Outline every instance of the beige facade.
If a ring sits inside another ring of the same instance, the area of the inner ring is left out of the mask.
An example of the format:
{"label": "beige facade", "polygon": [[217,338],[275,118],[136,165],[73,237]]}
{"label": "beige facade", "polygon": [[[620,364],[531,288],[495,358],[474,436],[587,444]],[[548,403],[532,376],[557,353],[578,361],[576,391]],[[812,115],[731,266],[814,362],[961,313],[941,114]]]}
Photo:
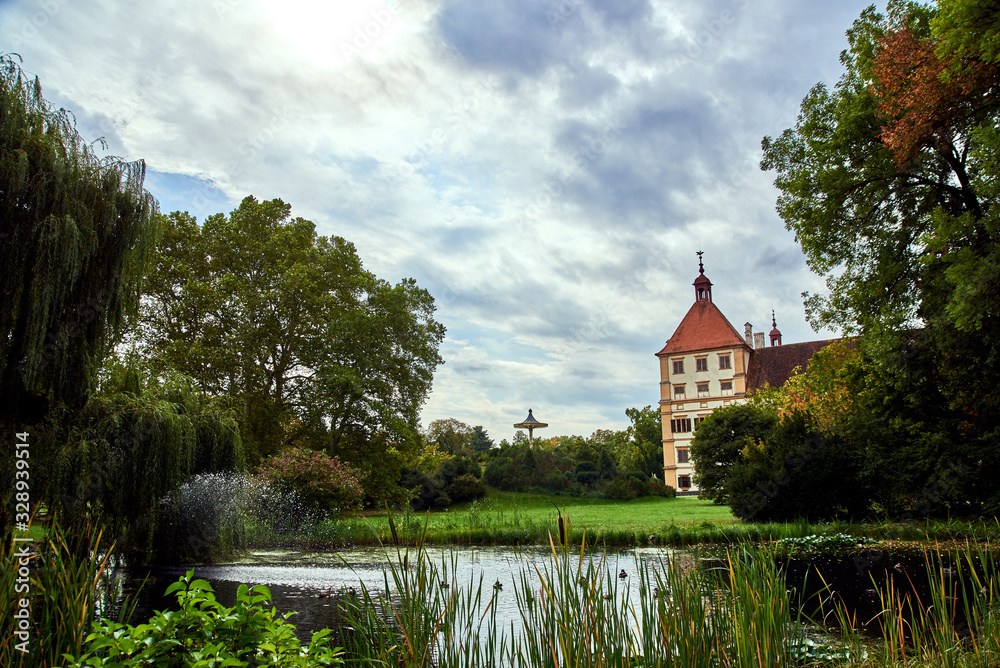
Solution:
{"label": "beige facade", "polygon": [[660,410],[662,423],[665,482],[682,493],[697,492],[693,479],[694,470],[689,457],[690,442],[699,423],[713,410],[740,400],[746,396],[747,374],[752,349],[712,302],[711,285],[700,262],[700,274],[695,283],[695,302],[663,349],[658,353],[660,368]]}
{"label": "beige facade", "polygon": [[697,492],[692,480],[693,469],[688,456],[690,442],[699,422],[715,409],[733,403],[746,395],[746,371],[749,360],[749,352],[745,346],[731,346],[660,356],[660,409],[662,422],[665,471],[665,482],[681,492]]}

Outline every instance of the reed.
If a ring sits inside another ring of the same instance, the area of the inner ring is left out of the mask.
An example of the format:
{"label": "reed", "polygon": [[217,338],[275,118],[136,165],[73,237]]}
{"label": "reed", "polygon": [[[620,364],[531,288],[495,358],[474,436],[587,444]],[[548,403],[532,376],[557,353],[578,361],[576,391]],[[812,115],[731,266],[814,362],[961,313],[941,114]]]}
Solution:
{"label": "reed", "polygon": [[[577,553],[550,540],[552,559],[532,572],[524,570],[509,583],[473,583],[460,588],[455,581],[455,561],[434,564],[423,550],[402,554],[399,561],[386,571],[383,593],[363,588],[358,596],[343,599],[346,628],[344,638],[347,664],[409,666],[490,666],[632,668],[637,666],[720,667],[789,665],[794,647],[803,639],[802,623],[791,611],[791,603],[773,552],[765,550],[733,550],[716,570],[699,569],[690,555],[670,556],[626,579],[608,567],[606,552],[592,556],[582,545]],[[500,596],[513,596],[519,618],[498,629],[497,602]]]}
{"label": "reed", "polygon": [[[4,552],[0,557],[3,573],[0,577],[0,601],[4,614],[0,616],[0,665],[11,668],[55,667],[64,665],[63,653],[78,655],[95,614],[100,593],[105,585],[102,581],[113,546],[105,548],[102,544],[102,531],[90,526],[71,536],[54,522],[47,537],[30,559],[30,574],[26,592],[17,580],[19,567],[18,547]],[[16,610],[22,595],[27,595],[30,602],[29,626],[26,653],[18,650],[21,638],[14,635],[16,621],[9,612]]]}
{"label": "reed", "polygon": [[995,553],[989,545],[967,544],[964,548],[950,555],[943,552],[940,547],[925,552],[927,588],[922,597],[908,572],[887,576],[885,583],[877,583],[881,610],[878,615],[880,662],[886,666],[940,666],[945,668],[984,667],[1000,665],[1000,590]]}

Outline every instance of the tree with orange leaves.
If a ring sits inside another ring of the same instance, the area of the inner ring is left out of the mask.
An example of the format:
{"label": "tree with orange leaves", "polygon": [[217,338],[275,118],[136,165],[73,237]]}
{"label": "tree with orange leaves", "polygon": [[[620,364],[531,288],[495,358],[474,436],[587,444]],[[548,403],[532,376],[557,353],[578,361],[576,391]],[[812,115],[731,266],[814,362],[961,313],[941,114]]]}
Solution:
{"label": "tree with orange leaves", "polygon": [[[895,437],[930,462],[967,461],[964,497],[1000,509],[1000,494],[987,482],[1000,473],[1000,315],[1000,13],[994,4],[968,0],[940,0],[937,6],[891,0],[884,15],[867,8],[847,33],[849,46],[840,57],[846,71],[833,89],[818,83],[803,100],[797,123],[776,138],[764,138],[762,168],[775,171],[779,212],[800,243],[812,269],[827,278],[828,295],[804,295],[811,324],[859,335],[858,346],[870,361],[871,387],[881,387],[878,410],[884,412],[885,442]],[[816,409],[805,387],[793,398]],[[932,473],[943,468],[937,463],[920,469]]]}

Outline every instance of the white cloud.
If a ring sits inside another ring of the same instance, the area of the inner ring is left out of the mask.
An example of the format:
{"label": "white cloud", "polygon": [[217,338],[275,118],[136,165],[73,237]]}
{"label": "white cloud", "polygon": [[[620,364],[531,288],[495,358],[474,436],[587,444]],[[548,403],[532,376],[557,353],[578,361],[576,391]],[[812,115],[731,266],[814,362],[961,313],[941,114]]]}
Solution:
{"label": "white cloud", "polygon": [[223,197],[281,197],[321,230],[354,241],[366,265],[388,281],[412,276],[438,298],[439,317],[450,330],[424,422],[448,416],[485,427],[499,441],[531,406],[555,435],[626,426],[625,408],[655,403],[658,392],[655,354],[690,305],[700,246],[719,306],[739,329],[749,319],[760,329],[774,307],[786,341],[818,339],[805,325],[799,292],[823,289],[774,211],[773,177],[756,169],[761,136],[777,134],[794,120],[799,101],[816,80],[835,78],[845,31],[867,2],[768,0],[718,0],[706,3],[577,1],[562,3],[398,0],[343,2],[229,0],[135,3],[118,0],[45,3],[16,0],[0,6],[0,41],[23,56],[26,70],[39,75],[48,97],[75,112],[85,137],[107,136],[111,151],[146,160],[164,207],[211,213]]}

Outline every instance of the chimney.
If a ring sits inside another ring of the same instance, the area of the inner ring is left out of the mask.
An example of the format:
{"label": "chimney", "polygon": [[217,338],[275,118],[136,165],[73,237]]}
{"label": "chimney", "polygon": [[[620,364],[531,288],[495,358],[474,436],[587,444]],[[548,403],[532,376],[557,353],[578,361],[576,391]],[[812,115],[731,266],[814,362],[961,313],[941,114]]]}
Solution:
{"label": "chimney", "polygon": [[765,332],[755,332],[754,335],[754,349],[760,349],[765,347]]}
{"label": "chimney", "polygon": [[751,348],[754,346],[753,335],[753,327],[751,323],[747,322],[745,324],[745,338],[746,342]]}

